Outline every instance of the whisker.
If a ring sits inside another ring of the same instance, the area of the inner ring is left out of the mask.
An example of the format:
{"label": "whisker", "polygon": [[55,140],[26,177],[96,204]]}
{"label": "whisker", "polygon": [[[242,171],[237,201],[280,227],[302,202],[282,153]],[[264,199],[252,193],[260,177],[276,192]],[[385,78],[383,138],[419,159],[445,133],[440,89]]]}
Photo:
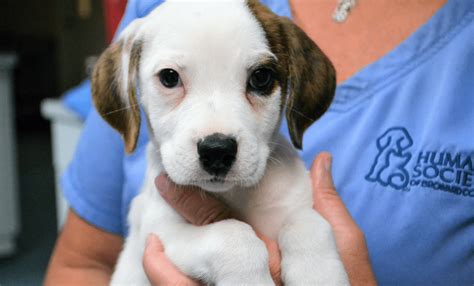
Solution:
{"label": "whisker", "polygon": [[277,165],[284,166],[283,162],[282,162],[278,159],[274,157],[270,156],[268,158],[269,160]]}
{"label": "whisker", "polygon": [[103,116],[107,116],[111,114],[123,111],[129,109],[133,107],[138,106],[138,104],[134,104],[132,105],[126,106],[126,107],[111,111],[106,113],[102,113],[101,115]]}
{"label": "whisker", "polygon": [[291,149],[290,147],[285,144],[274,142],[271,141],[267,143],[270,145],[279,146],[284,148],[287,149]]}
{"label": "whisker", "polygon": [[286,105],[287,110],[288,108],[292,111],[296,113],[300,116],[306,119],[311,121],[315,121],[315,119],[313,118],[311,118],[305,115],[301,112],[298,110],[294,108],[290,108],[287,106]]}
{"label": "whisker", "polygon": [[203,200],[203,201],[207,199],[207,193],[205,191],[201,191],[198,189],[196,190],[198,190],[200,194],[201,200]]}

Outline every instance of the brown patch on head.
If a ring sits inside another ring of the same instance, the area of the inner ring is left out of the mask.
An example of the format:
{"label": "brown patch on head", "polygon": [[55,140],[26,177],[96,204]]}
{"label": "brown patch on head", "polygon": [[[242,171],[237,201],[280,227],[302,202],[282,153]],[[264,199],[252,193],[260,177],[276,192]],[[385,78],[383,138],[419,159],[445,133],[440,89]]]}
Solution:
{"label": "brown patch on head", "polygon": [[[283,73],[287,81],[281,80],[282,92],[282,105],[286,104],[286,117],[291,138],[294,146],[302,149],[302,140],[304,131],[315,121],[322,116],[329,106],[333,98],[336,85],[336,80],[334,67],[329,60],[318,47],[300,28],[287,18],[277,16],[257,0],[247,0],[247,5],[262,27],[266,35],[269,46],[283,68]],[[286,93],[288,80],[290,84],[289,94]]]}
{"label": "brown patch on head", "polygon": [[[95,67],[92,78],[92,91],[94,103],[100,115],[114,128],[121,134],[125,144],[125,149],[127,153],[131,153],[135,149],[138,138],[140,126],[140,109],[138,105],[136,93],[136,86],[142,47],[142,41],[136,41],[130,45],[128,43],[130,54],[128,67],[122,67],[122,55],[126,49],[123,39],[111,45],[100,57]],[[122,73],[123,68],[128,68],[128,79],[123,78]],[[127,92],[123,85],[127,81]],[[128,98],[128,102],[123,101]]]}

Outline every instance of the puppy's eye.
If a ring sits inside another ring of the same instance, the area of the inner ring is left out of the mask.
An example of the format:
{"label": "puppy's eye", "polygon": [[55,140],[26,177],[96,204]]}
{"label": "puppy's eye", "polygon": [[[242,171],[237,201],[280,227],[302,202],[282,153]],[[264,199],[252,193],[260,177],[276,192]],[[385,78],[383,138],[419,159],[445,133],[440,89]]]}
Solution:
{"label": "puppy's eye", "polygon": [[179,75],[175,70],[171,69],[164,69],[160,71],[158,75],[161,83],[167,88],[173,88],[181,85],[181,80]]}
{"label": "puppy's eye", "polygon": [[273,85],[275,80],[273,71],[269,69],[265,68],[259,68],[252,73],[249,79],[249,88],[253,91],[263,93],[268,92],[269,90]]}

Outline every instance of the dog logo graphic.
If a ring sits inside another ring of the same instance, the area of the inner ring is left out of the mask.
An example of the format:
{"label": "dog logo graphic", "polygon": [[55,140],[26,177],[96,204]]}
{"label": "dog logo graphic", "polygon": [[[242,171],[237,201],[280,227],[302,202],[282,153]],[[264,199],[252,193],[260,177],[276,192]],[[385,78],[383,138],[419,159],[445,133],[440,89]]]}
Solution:
{"label": "dog logo graphic", "polygon": [[377,139],[376,144],[378,151],[378,153],[371,167],[370,172],[366,175],[365,179],[372,182],[377,182],[384,186],[390,186],[398,190],[404,189],[408,187],[410,178],[409,174],[405,167],[413,155],[407,151],[413,144],[413,140],[406,129],[402,127],[392,127]]}

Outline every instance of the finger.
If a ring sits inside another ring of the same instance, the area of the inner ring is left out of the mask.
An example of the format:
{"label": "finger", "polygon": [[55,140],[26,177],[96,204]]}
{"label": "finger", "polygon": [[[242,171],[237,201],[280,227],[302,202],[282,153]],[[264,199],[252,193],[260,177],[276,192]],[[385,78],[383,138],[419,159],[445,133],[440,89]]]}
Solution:
{"label": "finger", "polygon": [[[326,152],[322,152],[317,156],[311,169],[311,174],[313,186],[313,194],[314,208],[330,223],[336,238],[339,250],[344,253],[358,253],[360,247],[365,247],[365,241],[362,233],[342,201],[335,189],[331,173],[332,158],[330,154]],[[353,243],[346,243],[351,240]]]}
{"label": "finger", "polygon": [[155,178],[155,184],[161,195],[171,206],[187,220],[194,225],[203,225],[229,218],[230,216],[230,210],[221,202],[215,198],[207,194],[195,187],[185,187],[174,184],[166,175],[162,174]]}
{"label": "finger", "polygon": [[313,187],[313,192],[314,208],[330,223],[334,233],[338,249],[352,285],[376,285],[375,277],[371,269],[369,256],[363,233],[355,222],[336,191],[331,174],[332,159],[330,154],[323,152],[317,156],[311,169],[311,175]]}
{"label": "finger", "polygon": [[156,236],[152,234],[150,234],[147,240],[147,245],[145,249],[143,260],[143,264],[145,272],[152,285],[171,285],[194,286],[200,285],[199,284],[185,275],[174,265],[169,261],[164,252],[164,247]]}
{"label": "finger", "polygon": [[311,172],[314,208],[317,211],[327,220],[336,231],[341,228],[346,230],[353,231],[358,230],[358,227],[339,196],[335,189],[331,173],[332,158],[330,154],[326,152],[322,152],[316,158],[311,169]]}
{"label": "finger", "polygon": [[277,242],[271,239],[263,234],[259,232],[256,232],[258,237],[264,242],[266,247],[269,254],[269,266],[272,277],[276,285],[282,285],[281,276],[281,255]]}

